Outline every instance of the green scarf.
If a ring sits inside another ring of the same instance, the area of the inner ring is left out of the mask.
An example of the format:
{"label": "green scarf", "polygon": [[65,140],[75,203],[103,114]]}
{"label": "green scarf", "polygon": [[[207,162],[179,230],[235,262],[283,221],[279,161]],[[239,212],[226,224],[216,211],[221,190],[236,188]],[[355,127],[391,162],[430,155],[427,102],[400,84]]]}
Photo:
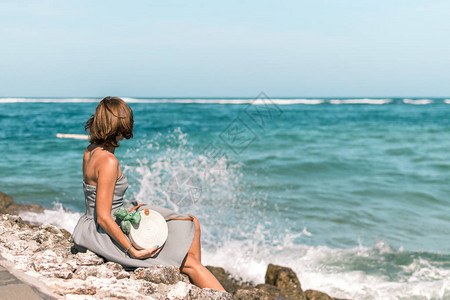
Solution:
{"label": "green scarf", "polygon": [[121,220],[120,225],[120,226],[122,230],[125,234],[129,234],[131,229],[131,223],[139,224],[141,217],[141,216],[138,210],[133,213],[128,213],[126,209],[122,206],[120,209],[112,214]]}

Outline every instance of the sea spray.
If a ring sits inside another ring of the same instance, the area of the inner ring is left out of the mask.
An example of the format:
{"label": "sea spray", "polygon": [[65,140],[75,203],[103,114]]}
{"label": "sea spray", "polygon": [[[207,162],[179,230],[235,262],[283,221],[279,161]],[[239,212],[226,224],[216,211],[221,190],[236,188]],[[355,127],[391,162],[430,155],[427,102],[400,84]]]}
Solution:
{"label": "sea spray", "polygon": [[[174,134],[174,142],[183,142],[192,153],[192,160],[201,161],[201,150],[224,130],[251,99],[237,105],[230,104],[234,99],[218,99],[216,104],[189,99],[181,103],[140,103],[141,98],[130,101],[136,117],[135,139],[122,141],[116,153],[122,167],[141,168],[142,174],[151,169],[148,180],[139,183],[140,175],[136,169],[124,170],[132,186],[125,196],[131,201],[139,197],[147,202],[147,195],[156,194],[152,201],[199,217],[202,225],[203,263],[233,268],[233,275],[259,283],[263,281],[265,269],[268,262],[291,266],[298,274],[304,288],[321,288],[334,296],[365,299],[388,299],[395,298],[442,299],[449,298],[449,246],[446,242],[449,228],[448,181],[450,154],[450,108],[448,99],[434,99],[425,105],[412,105],[397,98],[388,104],[370,105],[380,101],[340,101],[338,106],[326,99],[318,105],[295,104],[283,105],[283,117],[268,127],[264,136],[256,141],[237,159],[224,158],[214,170],[224,174],[200,176],[201,166],[191,162],[184,148],[165,144],[175,128],[180,127],[181,134]],[[56,137],[56,133],[83,134],[83,124],[96,107],[95,99],[78,100],[69,99],[64,103],[45,103],[35,98],[33,103],[18,103],[0,103],[1,144],[5,150],[0,160],[2,174],[1,191],[11,194],[18,203],[37,202],[47,209],[43,219],[51,219],[49,212],[61,226],[70,229],[84,210],[80,159],[87,145],[85,140],[61,139]],[[168,172],[163,168],[158,172],[150,168],[157,159],[168,162],[167,147],[181,152],[186,158],[183,167],[173,167],[181,172],[170,173],[170,167],[181,165],[175,161],[169,164]],[[183,191],[176,187],[190,179],[185,193],[198,201],[182,200]],[[65,210],[53,209],[51,203],[58,197]],[[224,181],[212,181],[217,176]],[[201,187],[201,191],[188,186]]]}

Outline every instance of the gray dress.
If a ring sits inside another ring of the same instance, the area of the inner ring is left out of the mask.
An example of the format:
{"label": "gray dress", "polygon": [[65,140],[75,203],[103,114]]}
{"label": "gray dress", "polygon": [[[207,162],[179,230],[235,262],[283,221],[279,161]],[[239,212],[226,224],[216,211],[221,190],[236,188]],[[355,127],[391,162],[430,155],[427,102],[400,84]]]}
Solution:
{"label": "gray dress", "polygon": [[[83,187],[85,196],[86,212],[79,220],[72,235],[74,243],[90,250],[105,258],[106,260],[118,263],[128,269],[132,268],[153,266],[154,265],[163,265],[180,267],[193,241],[195,230],[194,222],[183,220],[171,220],[167,221],[168,227],[168,238],[162,249],[155,257],[144,259],[135,259],[126,254],[124,249],[110,237],[96,221],[96,186],[86,184],[83,180]],[[123,174],[117,181],[115,187],[111,214],[114,220],[113,213],[119,209],[123,204],[123,196],[128,187],[128,181]],[[162,207],[154,206],[146,206],[144,207],[157,211],[164,217],[189,217]]]}

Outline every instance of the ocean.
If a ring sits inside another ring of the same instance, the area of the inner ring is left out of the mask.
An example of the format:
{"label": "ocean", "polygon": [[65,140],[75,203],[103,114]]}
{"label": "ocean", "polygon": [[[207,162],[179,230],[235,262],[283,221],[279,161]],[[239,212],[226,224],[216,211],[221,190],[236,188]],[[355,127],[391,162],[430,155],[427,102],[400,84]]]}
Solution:
{"label": "ocean", "polygon": [[[327,98],[307,99],[289,98],[275,99],[262,94],[255,99],[249,98],[156,98],[148,99],[124,98],[135,112],[135,138],[123,141],[115,153],[130,184],[125,200],[159,205],[198,216],[202,226],[203,264],[223,267],[243,280],[262,284],[268,263],[292,267],[305,289],[316,289],[337,297],[359,299],[450,299],[450,99],[411,99],[397,98],[375,99]],[[21,203],[32,202],[41,204],[45,209],[44,214],[22,213],[23,218],[32,221],[48,222],[71,231],[84,210],[81,161],[88,141],[82,137],[66,138],[58,134],[84,134],[84,123],[94,111],[99,99],[89,98],[52,99],[30,98],[0,98],[0,190]]]}

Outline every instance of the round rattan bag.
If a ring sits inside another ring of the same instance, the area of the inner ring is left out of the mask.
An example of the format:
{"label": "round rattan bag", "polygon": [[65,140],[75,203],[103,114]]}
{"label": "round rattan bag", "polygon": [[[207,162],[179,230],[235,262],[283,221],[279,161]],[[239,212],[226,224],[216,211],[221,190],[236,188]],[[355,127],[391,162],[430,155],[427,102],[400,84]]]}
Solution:
{"label": "round rattan bag", "polygon": [[166,221],[162,215],[157,212],[153,210],[147,209],[143,209],[139,212],[141,216],[141,221],[137,224],[132,224],[129,235],[131,242],[136,249],[148,249],[158,245],[160,247],[166,242],[168,235],[168,227]]}

